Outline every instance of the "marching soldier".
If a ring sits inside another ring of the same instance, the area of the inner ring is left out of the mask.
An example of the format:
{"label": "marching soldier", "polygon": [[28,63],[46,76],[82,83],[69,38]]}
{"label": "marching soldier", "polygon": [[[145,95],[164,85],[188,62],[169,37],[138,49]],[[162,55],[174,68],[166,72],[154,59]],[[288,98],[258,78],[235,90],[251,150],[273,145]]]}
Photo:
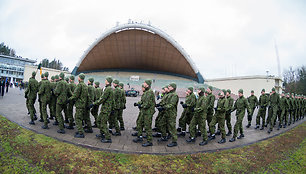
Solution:
{"label": "marching soldier", "polygon": [[59,124],[56,114],[56,108],[57,98],[58,98],[56,94],[55,95],[55,90],[57,85],[59,81],[59,75],[55,75],[54,77],[55,77],[53,88],[53,92],[55,97],[54,109],[55,113],[55,123],[54,121],[53,125],[59,125]]}
{"label": "marching soldier", "polygon": [[[102,90],[103,89],[99,88],[100,83],[97,80],[95,83],[95,89],[94,102],[95,102],[100,99],[100,98],[102,95]],[[92,109],[91,108],[91,113],[93,116],[95,120],[94,123],[95,124],[91,127],[98,127],[98,122],[97,122],[99,107],[99,105],[94,105]]]}
{"label": "marching soldier", "polygon": [[[234,132],[233,137],[228,141],[233,142],[236,140],[236,136],[238,140],[244,137],[242,122],[245,114],[245,110],[247,109],[249,114],[250,113],[251,113],[247,100],[243,95],[243,90],[241,89],[239,89],[238,93],[239,97],[236,101],[232,110],[233,111],[237,110],[236,111],[236,122],[234,128]],[[238,138],[237,136],[239,130],[240,131],[240,135]]]}
{"label": "marching soldier", "polygon": [[213,90],[212,86],[209,86],[207,90],[208,95],[207,96],[208,103],[207,114],[207,124],[210,125],[210,123],[212,120],[214,112],[214,107],[215,97],[212,93],[212,88]]}
{"label": "marching soldier", "polygon": [[269,128],[268,133],[269,133],[273,131],[274,123],[276,118],[279,102],[279,98],[280,100],[279,93],[278,95],[275,91],[275,88],[272,88],[272,94],[270,95],[270,99],[269,101],[272,113],[272,116],[270,122],[270,130]]}
{"label": "marching soldier", "polygon": [[251,90],[251,96],[248,97],[249,106],[250,106],[251,113],[248,113],[248,125],[245,127],[249,128],[251,125],[252,118],[256,107],[258,106],[258,100],[256,96],[254,94],[254,90]]}
{"label": "marching soldier", "polygon": [[30,120],[29,124],[34,125],[35,125],[34,120],[35,109],[34,105],[36,100],[38,89],[38,83],[36,79],[35,80],[36,72],[34,71],[32,72],[32,76],[29,80],[28,88],[26,89],[25,94],[25,98],[27,99],[28,103],[28,109],[29,107],[31,122]]}
{"label": "marching soldier", "polygon": [[140,101],[138,103],[134,103],[134,106],[138,106],[140,108],[141,112],[141,114],[137,124],[138,137],[132,141],[136,143],[138,142],[142,142],[143,141],[142,136],[142,132],[144,127],[145,129],[147,138],[147,142],[141,145],[144,147],[152,146],[152,119],[155,112],[155,96],[151,88],[152,81],[150,80],[146,80],[143,85],[143,94]]}
{"label": "marching soldier", "polygon": [[121,101],[122,103],[121,98],[122,92],[119,86],[119,82],[118,80],[114,80],[113,83],[114,89],[115,87],[114,92],[114,102],[115,100],[114,105],[114,113],[111,117],[111,122],[113,124],[109,127],[113,127],[114,125],[116,132],[112,135],[116,136],[120,136],[121,135],[120,130],[120,128],[118,124],[119,111],[120,111],[122,106]]}
{"label": "marching soldier", "polygon": [[[69,101],[67,108],[67,110],[69,125],[65,127],[68,129],[74,129],[73,124],[74,123],[73,112],[74,101]],[[71,92],[73,96],[74,92],[74,91],[76,87],[76,84],[74,82],[75,78],[74,76],[70,76],[69,81],[70,81],[69,85],[69,89]],[[71,97],[70,95],[69,98]]]}
{"label": "marching soldier", "polygon": [[284,90],[281,95],[280,102],[279,107],[280,105],[280,112],[279,125],[277,130],[278,130],[283,127],[285,128],[287,123],[287,112],[289,109],[289,102],[285,95],[285,94]]}
{"label": "marching soldier", "polygon": [[[166,141],[168,140],[166,136],[167,132],[166,131],[167,124],[166,123],[165,111],[163,109],[161,112],[160,110],[155,120],[155,128],[152,130],[154,130],[158,133],[153,134],[153,137],[163,137],[158,141]],[[167,87],[163,87],[161,91],[162,92],[162,96],[161,100],[157,105],[156,103],[156,107],[164,106],[166,103],[167,97],[167,93],[168,87],[166,86]],[[164,129],[161,127],[165,127]],[[161,131],[164,130],[164,132]]]}
{"label": "marching soldier", "polygon": [[55,78],[53,75],[51,78],[50,89],[51,87],[51,95],[49,108],[50,110],[50,118],[52,121],[55,117],[56,119],[56,97],[54,93],[55,85],[56,81],[55,83]]}
{"label": "marching soldier", "polygon": [[[43,118],[42,107],[41,97],[39,93],[38,94],[38,100],[39,104],[40,118],[39,122],[44,122]],[[42,81],[38,82],[38,90],[39,90],[44,78],[44,73],[42,73],[41,76],[41,80]]]}
{"label": "marching soldier", "polygon": [[51,95],[51,87],[50,82],[47,78],[48,76],[48,72],[45,72],[44,79],[42,79],[40,86],[40,88],[38,94],[40,97],[41,106],[42,118],[44,122],[44,125],[41,127],[44,129],[48,129],[48,120],[47,109],[47,105],[50,101]]}
{"label": "marching soldier", "polygon": [[85,113],[83,120],[86,126],[85,127],[84,131],[87,133],[93,133],[91,122],[90,115],[90,105],[94,102],[95,90],[93,86],[94,80],[94,78],[89,78],[88,81],[88,85],[87,90],[88,88],[88,94],[87,105]]}
{"label": "marching soldier", "polygon": [[[177,135],[181,136],[185,136],[186,127],[187,123],[189,126],[193,116],[193,111],[196,104],[196,97],[193,92],[193,87],[189,87],[186,91],[186,98],[185,103],[181,101],[180,103],[184,109],[179,120],[179,125],[178,132],[181,132]],[[203,96],[204,94],[205,90],[204,92],[203,90]]]}
{"label": "marching soldier", "polygon": [[260,106],[256,119],[256,125],[255,129],[258,129],[260,125],[260,119],[262,119],[262,128],[261,126],[260,130],[263,130],[265,125],[266,107],[267,109],[268,101],[268,97],[265,93],[265,89],[262,89],[260,98],[259,99],[259,108]]}
{"label": "marching soldier", "polygon": [[126,98],[124,89],[124,85],[123,83],[119,83],[119,86],[121,90],[121,98],[120,96],[121,101],[121,105],[118,116],[117,120],[119,121],[120,125],[120,129],[121,131],[125,130],[124,126],[123,115],[123,110],[126,109]]}

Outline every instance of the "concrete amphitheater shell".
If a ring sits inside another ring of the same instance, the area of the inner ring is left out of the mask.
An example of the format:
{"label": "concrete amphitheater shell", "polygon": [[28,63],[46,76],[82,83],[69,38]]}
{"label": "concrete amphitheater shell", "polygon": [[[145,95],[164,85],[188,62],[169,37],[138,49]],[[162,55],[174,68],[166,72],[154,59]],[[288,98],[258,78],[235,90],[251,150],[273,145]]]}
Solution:
{"label": "concrete amphitheater shell", "polygon": [[150,25],[135,23],[130,23],[128,24],[120,25],[113,28],[106,32],[99,38],[86,50],[73,70],[72,74],[76,75],[80,73],[119,71],[156,73],[177,76],[193,80],[199,83],[204,83],[203,77],[187,53],[177,42],[164,32],[157,28]]}

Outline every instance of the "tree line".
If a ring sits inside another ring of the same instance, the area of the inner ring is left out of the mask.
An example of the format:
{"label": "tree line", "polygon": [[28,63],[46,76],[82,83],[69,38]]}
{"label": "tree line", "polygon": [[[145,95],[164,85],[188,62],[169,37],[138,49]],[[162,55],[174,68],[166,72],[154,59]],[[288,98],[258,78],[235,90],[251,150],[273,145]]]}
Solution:
{"label": "tree line", "polygon": [[0,54],[3,55],[14,57],[16,57],[16,51],[8,46],[4,44],[6,43],[3,42],[1,43],[0,44]]}
{"label": "tree line", "polygon": [[298,94],[302,94],[306,95],[306,66],[302,65],[304,66],[298,67],[295,69],[294,69],[291,67],[288,68],[290,69],[286,69],[283,74],[284,79],[284,83],[283,84],[285,88],[285,92],[295,93]]}

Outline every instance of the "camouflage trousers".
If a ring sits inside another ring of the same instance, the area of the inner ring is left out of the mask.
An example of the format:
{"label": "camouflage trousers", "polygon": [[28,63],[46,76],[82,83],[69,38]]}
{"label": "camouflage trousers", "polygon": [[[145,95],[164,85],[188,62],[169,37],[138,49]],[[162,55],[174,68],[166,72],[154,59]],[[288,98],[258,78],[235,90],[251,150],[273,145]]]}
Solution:
{"label": "camouflage trousers", "polygon": [[152,142],[152,122],[153,114],[144,112],[141,112],[140,116],[139,114],[139,119],[137,121],[137,126],[138,136],[142,136],[143,130],[144,128],[146,132],[147,140],[148,142]]}
{"label": "camouflage trousers", "polygon": [[86,126],[89,130],[93,128],[92,127],[90,116],[90,109],[87,109],[86,107],[84,115],[83,120]]}
{"label": "camouflage trousers", "polygon": [[259,127],[260,123],[260,119],[262,119],[262,124],[263,128],[265,125],[265,121],[266,111],[266,107],[262,108],[259,108],[258,113],[256,119],[256,125],[258,125]]}
{"label": "camouflage trousers", "polygon": [[82,123],[85,111],[85,109],[83,108],[76,108],[75,116],[75,120],[76,126],[77,129],[80,134],[84,134],[84,131]]}
{"label": "camouflage trousers", "polygon": [[41,107],[41,115],[43,116],[41,116],[44,122],[44,125],[47,126],[48,125],[48,121],[47,106],[48,102],[43,101],[40,103]]}
{"label": "camouflage trousers", "polygon": [[207,114],[207,124],[210,125],[211,120],[212,122],[214,112],[213,109],[208,109]]}
{"label": "camouflage trousers", "polygon": [[161,123],[164,113],[162,110],[161,113],[160,111],[155,119],[155,127],[156,127],[158,132],[161,132],[161,124],[163,123]]}
{"label": "camouflage trousers", "polygon": [[182,129],[182,131],[186,131],[186,128],[187,124],[190,125],[191,119],[192,121],[193,113],[189,111],[191,109],[185,108],[184,107],[184,111],[183,111],[179,120],[179,127],[183,128]]}
{"label": "camouflage trousers", "polygon": [[287,124],[288,118],[287,109],[283,109],[281,110],[280,123],[279,121],[280,125],[285,124]]}
{"label": "camouflage trousers", "polygon": [[231,116],[231,112],[229,112],[225,114],[225,119],[227,127],[229,132],[232,132]]}
{"label": "camouflage trousers", "polygon": [[242,133],[243,135],[243,128],[242,123],[245,113],[246,112],[237,113],[236,111],[236,122],[234,127],[234,131],[233,138],[236,138],[238,134],[239,130],[241,135]]}
{"label": "camouflage trousers", "polygon": [[118,124],[119,110],[117,109],[116,108],[113,112],[113,114],[111,114],[109,120],[110,118],[110,123],[109,127],[111,130],[114,126],[116,131],[116,132],[120,132],[119,123]]}
{"label": "camouflage trousers", "polygon": [[55,117],[56,119],[56,99],[53,95],[51,98],[49,107],[50,111],[50,116],[51,118]]}
{"label": "camouflage trousers", "polygon": [[94,105],[92,109],[91,108],[91,113],[93,116],[95,120],[94,119],[94,124],[97,125],[98,125],[97,122],[99,107],[100,106]]}
{"label": "camouflage trousers", "polygon": [[105,135],[105,139],[109,140],[111,139],[107,124],[107,123],[109,120],[109,119],[111,112],[103,111],[101,113],[100,111],[99,117],[98,115],[97,121],[100,131],[101,135],[105,134],[103,135]]}
{"label": "camouflage trousers", "polygon": [[42,111],[43,113],[42,108],[42,101],[39,100],[39,109],[40,115],[40,119],[43,119],[43,114]]}
{"label": "camouflage trousers", "polygon": [[199,113],[195,113],[194,116],[193,116],[191,121],[189,131],[190,129],[190,137],[195,138],[196,132],[196,126],[198,125],[199,130],[200,129],[202,137],[203,137],[203,141],[206,141],[207,139],[206,121],[207,114],[206,112],[203,112]]}
{"label": "camouflage trousers", "polygon": [[273,114],[272,110],[273,112],[272,107],[268,107],[268,115],[266,119],[266,125],[270,124],[271,120],[273,116]]}
{"label": "camouflage trousers", "polygon": [[34,120],[34,115],[36,112],[34,105],[36,100],[36,98],[32,98],[34,99],[27,99],[28,103],[27,101],[28,104],[27,104],[30,114],[31,121],[32,120]]}
{"label": "camouflage trousers", "polygon": [[250,110],[252,112],[248,113],[248,124],[251,125],[252,118],[255,110],[255,107],[254,107],[250,108]]}
{"label": "camouflage trousers", "polygon": [[120,128],[124,128],[123,114],[123,109],[121,109],[117,112],[119,112],[118,115],[117,120],[119,121],[120,125],[119,126]]}
{"label": "camouflage trousers", "polygon": [[218,122],[218,127],[220,130],[222,139],[225,139],[226,138],[225,127],[224,129],[225,123],[225,113],[217,113],[213,118],[209,125],[209,127],[211,135],[215,134],[215,126]]}
{"label": "camouflage trousers", "polygon": [[270,122],[270,130],[273,130],[274,125],[277,117],[278,107],[279,106],[275,106],[271,108],[272,114],[271,113],[272,116]]}
{"label": "camouflage trousers", "polygon": [[177,137],[176,122],[176,113],[173,113],[169,112],[171,113],[166,113],[167,125],[168,130],[169,132],[172,136],[172,142],[177,142]]}
{"label": "camouflage trousers", "polygon": [[65,106],[66,105],[62,105],[57,103],[56,106],[56,116],[57,120],[59,123],[59,129],[63,130],[64,128],[64,121],[63,117],[62,112]]}
{"label": "camouflage trousers", "polygon": [[74,119],[73,116],[73,109],[74,103],[71,101],[72,102],[68,103],[67,110],[68,119],[69,123],[69,126],[73,126]]}

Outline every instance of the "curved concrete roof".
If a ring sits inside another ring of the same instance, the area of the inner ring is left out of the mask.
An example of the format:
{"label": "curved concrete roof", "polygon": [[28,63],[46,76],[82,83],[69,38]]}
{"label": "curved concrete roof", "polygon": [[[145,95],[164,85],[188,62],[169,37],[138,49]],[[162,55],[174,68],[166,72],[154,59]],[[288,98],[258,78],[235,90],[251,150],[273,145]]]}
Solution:
{"label": "curved concrete roof", "polygon": [[135,23],[130,24],[126,24],[115,27],[105,33],[91,45],[78,62],[72,73],[77,74],[84,72],[109,71],[117,70],[138,71],[160,73],[174,75],[192,79],[200,83],[204,83],[204,79],[189,56],[181,46],[168,35],[162,31],[149,25]]}

